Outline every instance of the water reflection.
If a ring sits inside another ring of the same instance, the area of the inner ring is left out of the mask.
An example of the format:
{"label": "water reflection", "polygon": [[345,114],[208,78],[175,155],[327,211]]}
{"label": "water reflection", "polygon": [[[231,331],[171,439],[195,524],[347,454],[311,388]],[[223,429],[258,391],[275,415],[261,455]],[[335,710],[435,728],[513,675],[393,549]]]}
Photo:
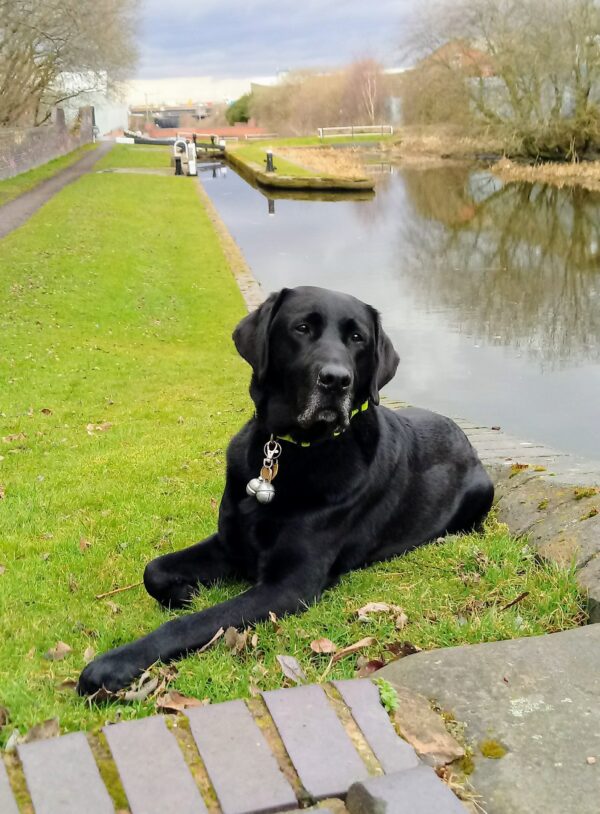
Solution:
{"label": "water reflection", "polygon": [[600,196],[577,189],[559,189],[521,184],[503,186],[489,172],[460,165],[440,169],[408,170],[401,166],[380,177],[375,198],[364,200],[357,196],[310,195],[305,201],[297,194],[254,189],[233,171],[225,178],[203,174],[202,182],[266,292],[307,283],[349,292],[377,307],[383,313],[386,327],[403,359],[396,377],[386,389],[389,395],[454,416],[465,416],[490,425],[500,425],[513,434],[600,459],[600,435],[597,430],[600,395],[600,259],[599,255]]}
{"label": "water reflection", "polygon": [[[451,310],[462,330],[478,336],[491,344],[508,344],[533,354],[546,364],[561,365],[570,360],[600,360],[600,195],[580,188],[559,188],[537,184],[502,184],[487,172],[473,172],[466,168],[454,168],[403,172],[407,193],[418,217],[398,222],[404,275],[408,265],[417,295],[429,305]],[[378,203],[385,206],[384,195]]]}

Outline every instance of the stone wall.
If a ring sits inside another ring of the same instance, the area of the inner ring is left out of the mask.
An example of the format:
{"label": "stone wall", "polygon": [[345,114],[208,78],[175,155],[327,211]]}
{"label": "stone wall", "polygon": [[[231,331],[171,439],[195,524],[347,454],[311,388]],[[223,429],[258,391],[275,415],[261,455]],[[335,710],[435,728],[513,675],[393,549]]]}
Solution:
{"label": "stone wall", "polygon": [[70,129],[66,124],[63,109],[55,110],[51,123],[34,128],[22,129],[0,128],[0,180],[12,177],[38,166],[67,153],[84,144],[92,142],[93,136],[93,107],[81,107],[75,125]]}

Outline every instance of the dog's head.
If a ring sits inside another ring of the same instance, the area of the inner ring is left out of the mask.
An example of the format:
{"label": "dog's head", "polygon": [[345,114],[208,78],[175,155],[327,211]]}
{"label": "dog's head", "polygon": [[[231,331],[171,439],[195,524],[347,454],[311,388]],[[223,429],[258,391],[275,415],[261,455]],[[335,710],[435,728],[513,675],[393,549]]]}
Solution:
{"label": "dog's head", "polygon": [[238,352],[252,367],[253,373],[250,391],[259,417],[273,433],[290,433],[301,438],[316,439],[348,425],[352,410],[368,399],[376,405],[379,401],[379,391],[395,374],[399,358],[381,325],[379,314],[375,309],[351,296],[315,287],[299,287],[275,292],[255,311],[241,321],[234,331],[233,338]]}

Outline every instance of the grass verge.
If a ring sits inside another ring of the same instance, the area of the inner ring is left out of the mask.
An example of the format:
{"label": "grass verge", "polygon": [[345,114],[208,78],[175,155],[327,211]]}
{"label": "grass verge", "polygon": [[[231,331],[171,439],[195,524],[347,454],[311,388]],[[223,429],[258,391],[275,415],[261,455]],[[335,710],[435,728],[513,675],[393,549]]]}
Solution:
{"label": "grass verge", "polygon": [[16,198],[22,194],[37,186],[42,182],[52,177],[65,168],[72,165],[90,151],[97,148],[98,144],[86,144],[65,155],[50,161],[40,166],[11,178],[0,181],[0,206]]}
{"label": "grass verge", "polygon": [[102,170],[116,168],[160,168],[169,167],[172,148],[162,145],[139,145],[117,144],[95,165],[95,170]]}
{"label": "grass verge", "polygon": [[[15,728],[21,731],[57,715],[63,731],[97,728],[106,721],[153,714],[153,701],[91,708],[63,683],[80,672],[88,648],[98,653],[141,635],[168,618],[139,587],[98,601],[95,595],[138,582],[146,560],[207,536],[215,529],[228,438],[252,411],[246,391],[249,373],[230,343],[230,331],[246,309],[194,188],[195,179],[90,173],[62,191],[27,223],[0,243],[4,274],[0,282],[0,376],[5,383],[0,400],[0,704],[8,709],[10,720],[0,731],[0,746]],[[283,684],[276,656],[284,653],[298,658],[309,680],[318,680],[328,667],[328,656],[312,654],[310,641],[327,636],[340,648],[368,635],[376,640],[362,655],[378,658],[401,639],[426,648],[520,636],[570,628],[581,621],[581,602],[572,574],[538,562],[522,541],[511,539],[503,528],[491,524],[485,534],[452,539],[348,576],[303,615],[258,625],[256,644],[234,655],[221,640],[207,653],[182,660],[174,686],[182,692],[219,701]],[[369,601],[392,602],[403,607],[409,622],[398,631],[390,614],[378,614],[361,623],[355,611]],[[201,592],[193,604],[200,609],[233,595],[242,585],[220,585]],[[327,677],[353,676],[357,653],[334,664]],[[138,160],[138,147],[123,147],[106,156],[106,163]],[[72,648],[61,661],[45,657],[59,640]],[[517,605],[503,609],[523,593]]]}

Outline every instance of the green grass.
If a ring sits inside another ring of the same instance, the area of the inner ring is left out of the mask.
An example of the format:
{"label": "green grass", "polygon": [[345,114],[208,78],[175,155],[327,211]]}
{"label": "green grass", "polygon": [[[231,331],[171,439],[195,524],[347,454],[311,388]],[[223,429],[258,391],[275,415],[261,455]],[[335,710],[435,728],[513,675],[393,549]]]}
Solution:
{"label": "green grass", "polygon": [[[60,684],[79,675],[88,646],[99,652],[135,638],[169,618],[139,587],[99,602],[94,595],[139,581],[147,560],[203,538],[216,529],[216,507],[223,487],[225,447],[230,436],[252,412],[247,394],[248,368],[236,355],[229,335],[245,308],[195,190],[193,179],[92,173],[66,188],[22,227],[1,242],[0,391],[0,561],[0,704],[9,709],[12,722],[0,731],[2,745],[16,726],[20,731],[57,714],[63,731],[97,728],[106,721],[154,713],[153,702],[91,708]],[[283,685],[276,655],[296,655],[311,681],[323,675],[329,658],[312,654],[310,640],[327,636],[340,647],[370,634],[378,640],[366,653],[377,658],[388,644],[407,639],[423,649],[572,628],[581,621],[581,602],[572,573],[537,563],[529,548],[492,524],[485,535],[457,538],[345,577],[304,615],[257,626],[258,647],[233,656],[221,641],[209,652],[182,660],[175,686],[181,691],[217,701],[248,695],[252,684],[264,689]],[[385,613],[360,623],[354,611],[375,599],[403,606],[409,624],[400,632]],[[229,585],[204,590],[194,603],[199,609],[229,597],[244,586]],[[48,661],[43,655],[61,639],[73,648],[64,661]],[[329,677],[353,676],[356,654],[335,664]],[[512,609],[501,609],[525,590],[530,593]],[[136,148],[123,148],[106,160],[119,161]]]}
{"label": "green grass", "polygon": [[[252,162],[257,165],[263,171],[265,171],[265,152],[268,145],[261,143],[253,143],[240,146],[236,145],[229,150],[246,162]],[[312,170],[308,170],[275,154],[274,156],[275,174],[301,178],[310,177],[314,177],[320,174]]]}
{"label": "green grass", "polygon": [[16,198],[76,162],[89,151],[97,148],[98,144],[86,144],[67,154],[31,170],[11,178],[0,181],[0,206]]}
{"label": "green grass", "polygon": [[157,145],[139,145],[117,144],[97,163],[95,169],[126,168],[154,168],[169,167],[172,150],[169,146]]}
{"label": "green grass", "polygon": [[375,142],[379,143],[392,142],[397,139],[397,135],[379,135],[375,134],[365,135],[359,135],[352,137],[347,136],[321,139],[317,136],[291,137],[279,137],[271,139],[259,139],[253,140],[249,143],[258,144],[266,147],[289,146],[332,146],[340,144],[359,144],[367,142]]}

